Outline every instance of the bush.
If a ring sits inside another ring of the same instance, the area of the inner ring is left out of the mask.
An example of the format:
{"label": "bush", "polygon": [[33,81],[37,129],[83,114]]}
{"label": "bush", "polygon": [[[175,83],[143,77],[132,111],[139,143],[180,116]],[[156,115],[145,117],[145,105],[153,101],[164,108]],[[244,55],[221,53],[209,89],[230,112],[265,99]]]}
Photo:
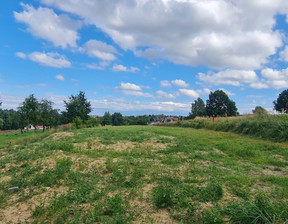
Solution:
{"label": "bush", "polygon": [[82,124],[83,122],[81,118],[80,117],[76,117],[72,122],[74,127],[77,129],[81,129],[82,128]]}

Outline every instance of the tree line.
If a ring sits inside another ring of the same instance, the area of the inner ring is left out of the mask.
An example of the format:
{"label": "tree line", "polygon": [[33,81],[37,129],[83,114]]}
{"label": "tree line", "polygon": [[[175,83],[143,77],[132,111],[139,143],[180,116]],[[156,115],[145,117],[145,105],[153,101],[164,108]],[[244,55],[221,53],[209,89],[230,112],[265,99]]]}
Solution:
{"label": "tree line", "polygon": [[[76,128],[91,127],[97,126],[101,124],[102,126],[109,125],[117,126],[124,125],[146,125],[156,119],[156,115],[130,116],[122,116],[122,114],[118,112],[111,114],[107,112],[101,117],[90,116],[92,109],[91,104],[87,99],[84,92],[80,91],[78,94],[69,96],[67,100],[64,101],[65,110],[61,112],[57,109],[53,108],[54,103],[46,99],[39,100],[32,94],[25,98],[16,110],[11,109],[9,110],[4,110],[0,109],[0,130],[12,130],[21,129],[22,133],[29,124],[35,127],[39,126],[43,127],[43,131],[48,128],[70,123]],[[157,117],[164,117],[164,115],[157,115]],[[0,98],[0,107],[2,103]]]}
{"label": "tree line", "polygon": [[[57,109],[53,108],[54,103],[46,99],[39,100],[32,94],[25,98],[25,99],[16,110],[4,110],[0,109],[0,130],[12,130],[21,129],[22,131],[29,125],[35,126],[39,125],[43,126],[43,129],[64,124],[72,123],[76,128],[87,127],[91,127],[100,125],[112,125],[116,126],[123,125],[146,125],[152,122],[158,122],[163,119],[166,115],[121,116],[123,115],[118,112],[111,114],[106,111],[103,117],[88,116],[92,110],[91,104],[87,99],[84,92],[80,91],[78,94],[69,96],[67,101],[64,101],[65,110],[61,112]],[[192,119],[198,116],[234,116],[238,115],[238,110],[234,101],[230,100],[227,94],[223,90],[219,90],[210,93],[206,103],[200,98],[194,101],[191,106],[191,111],[186,119]],[[280,93],[277,99],[273,102],[275,110],[282,113],[288,113],[288,89]],[[256,106],[252,113],[266,113],[265,109],[259,106]],[[0,107],[2,104],[1,97],[0,99]]]}
{"label": "tree line", "polygon": [[[211,117],[214,116],[235,116],[239,114],[235,102],[229,99],[228,95],[222,90],[217,90],[214,92],[210,92],[209,97],[206,102],[206,105],[200,97],[191,104],[191,111],[189,114],[188,119],[193,119],[198,116],[202,117],[207,116]],[[281,113],[288,113],[288,89],[280,93],[277,99],[273,102],[275,110]],[[254,110],[251,111],[255,114],[266,113],[268,112],[260,106],[256,106]]]}

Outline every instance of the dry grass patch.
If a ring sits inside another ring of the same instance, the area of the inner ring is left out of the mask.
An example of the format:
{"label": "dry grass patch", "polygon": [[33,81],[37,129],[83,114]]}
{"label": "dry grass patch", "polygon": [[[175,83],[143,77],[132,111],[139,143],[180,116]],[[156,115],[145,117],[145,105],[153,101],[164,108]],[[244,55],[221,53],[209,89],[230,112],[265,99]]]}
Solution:
{"label": "dry grass patch", "polygon": [[54,140],[60,139],[66,137],[73,137],[74,135],[74,133],[70,132],[57,132],[52,134],[47,138],[52,138]]}

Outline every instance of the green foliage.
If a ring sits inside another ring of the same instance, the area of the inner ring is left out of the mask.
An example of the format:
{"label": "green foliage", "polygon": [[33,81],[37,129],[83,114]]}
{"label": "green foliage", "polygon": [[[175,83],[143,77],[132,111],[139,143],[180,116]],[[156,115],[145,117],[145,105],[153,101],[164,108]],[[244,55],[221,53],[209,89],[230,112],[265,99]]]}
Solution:
{"label": "green foliage", "polygon": [[195,103],[192,103],[191,108],[191,112],[189,116],[189,117],[193,119],[198,116],[200,116],[201,117],[206,115],[206,110],[204,101],[200,98],[198,98],[198,99],[193,102]]}
{"label": "green foliage", "polygon": [[252,113],[257,115],[261,115],[268,114],[268,113],[264,108],[260,106],[256,106],[254,110],[252,110]]}
{"label": "green foliage", "polygon": [[85,92],[81,91],[80,90],[79,94],[70,96],[68,101],[64,101],[64,102],[66,109],[66,111],[62,113],[66,119],[66,122],[69,123],[73,121],[76,117],[79,117],[84,121],[88,120],[89,116],[87,115],[92,111],[91,104],[87,99],[85,95]]}
{"label": "green foliage", "polygon": [[122,114],[120,113],[114,112],[116,113],[113,113],[111,117],[113,127],[114,126],[120,126],[124,124],[124,122]]}
{"label": "green foliage", "polygon": [[66,142],[62,141],[60,142],[56,142],[44,143],[43,147],[44,149],[53,150],[60,150],[68,152],[72,152],[74,147],[72,143],[70,142]]}
{"label": "green foliage", "polygon": [[219,200],[223,197],[223,190],[221,185],[214,180],[210,180],[206,187],[200,188],[199,189],[199,200],[205,202],[210,201],[215,202]]}
{"label": "green foliage", "polygon": [[[20,114],[16,111],[12,109],[10,110],[1,110],[0,108],[0,118],[2,121],[2,127],[0,123],[0,129],[3,130],[15,130],[19,128],[20,128]],[[0,122],[1,124],[1,120]]]}
{"label": "green foliage", "polygon": [[152,198],[153,196],[153,204],[158,208],[165,208],[171,206],[173,203],[172,199],[173,197],[173,191],[172,187],[165,184],[160,184],[160,185],[154,188],[153,189]]}
{"label": "green foliage", "polygon": [[287,203],[279,202],[273,203],[270,198],[264,195],[257,195],[254,200],[249,200],[231,203],[225,210],[225,213],[230,216],[230,223],[250,224],[252,223],[257,224],[280,223],[284,223],[288,221],[288,207]]}
{"label": "green foliage", "polygon": [[288,89],[280,93],[276,101],[272,102],[274,103],[274,108],[275,110],[280,112],[283,113],[288,113]]}
{"label": "green foliage", "polygon": [[54,103],[43,98],[39,104],[39,124],[42,124],[44,127],[43,131],[44,129],[45,131],[45,127],[56,126],[58,122],[57,121],[59,118],[58,110],[53,109],[53,107],[52,107]]}
{"label": "green foliage", "polygon": [[221,213],[221,210],[216,207],[214,208],[212,208],[208,210],[204,210],[202,213],[203,219],[203,223],[208,224],[220,224],[224,223],[223,217]]}
{"label": "green foliage", "polygon": [[18,109],[21,117],[21,123],[23,127],[28,126],[26,125],[31,124],[35,127],[37,124],[39,120],[40,115],[39,110],[39,105],[38,101],[34,96],[34,94],[31,94],[31,95],[27,97]]}
{"label": "green foliage", "polygon": [[96,127],[100,125],[100,120],[99,119],[94,117],[90,117],[89,119],[85,121],[85,126],[88,128]]}
{"label": "green foliage", "polygon": [[112,124],[112,120],[111,116],[109,112],[105,112],[105,113],[102,119],[101,124],[103,126],[107,125],[111,125]]}
{"label": "green foliage", "polygon": [[77,117],[73,119],[72,124],[74,125],[76,129],[81,129],[82,127],[83,122],[81,118],[79,117]]}
{"label": "green foliage", "polygon": [[222,90],[218,90],[214,92],[211,92],[209,95],[209,99],[207,100],[206,107],[206,112],[208,116],[236,116],[237,114],[237,109],[234,101],[230,100],[227,94]]}

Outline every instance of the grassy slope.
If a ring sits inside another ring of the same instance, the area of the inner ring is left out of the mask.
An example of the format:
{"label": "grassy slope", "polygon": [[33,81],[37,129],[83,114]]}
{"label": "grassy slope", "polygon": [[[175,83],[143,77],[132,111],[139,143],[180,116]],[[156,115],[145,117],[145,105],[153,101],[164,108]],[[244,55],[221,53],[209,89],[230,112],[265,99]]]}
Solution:
{"label": "grassy slope", "polygon": [[219,131],[231,132],[239,134],[246,135],[272,141],[279,142],[288,142],[288,115],[269,115],[261,114],[259,115],[250,115],[235,117],[226,117],[215,118],[215,123],[212,122],[212,118],[204,118],[200,117],[193,120],[175,122],[163,124],[161,125],[170,126],[175,126],[197,128],[197,129],[202,128]]}
{"label": "grassy slope", "polygon": [[[288,146],[249,138],[229,133],[190,129],[162,127],[110,127],[70,131],[55,133],[47,137],[42,134],[32,138],[33,143],[27,143],[29,138],[16,136],[13,143],[0,148],[0,220],[13,222],[58,223],[152,223],[223,223],[227,222],[250,223],[283,223],[288,220],[287,200],[288,196]],[[13,194],[7,193],[7,188],[18,185],[19,191]],[[0,136],[4,142],[6,137]]]}

